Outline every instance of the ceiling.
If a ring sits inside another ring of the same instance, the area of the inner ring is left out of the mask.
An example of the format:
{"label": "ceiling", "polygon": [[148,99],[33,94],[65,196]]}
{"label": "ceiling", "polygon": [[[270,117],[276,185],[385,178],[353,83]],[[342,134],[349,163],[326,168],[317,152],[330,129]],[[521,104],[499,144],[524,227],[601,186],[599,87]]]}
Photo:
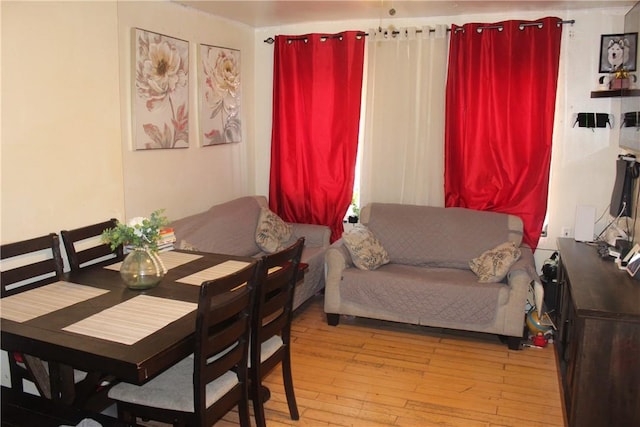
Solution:
{"label": "ceiling", "polygon": [[287,25],[297,23],[345,20],[447,16],[451,16],[488,13],[536,11],[554,10],[558,11],[611,7],[632,7],[637,0],[565,1],[546,0],[538,1],[519,1],[497,0],[487,1],[477,0],[423,1],[415,0],[409,1],[387,0],[337,0],[327,1],[305,0],[270,0],[254,1],[242,0],[230,1],[208,0],[172,1],[212,14],[243,23],[255,28]]}

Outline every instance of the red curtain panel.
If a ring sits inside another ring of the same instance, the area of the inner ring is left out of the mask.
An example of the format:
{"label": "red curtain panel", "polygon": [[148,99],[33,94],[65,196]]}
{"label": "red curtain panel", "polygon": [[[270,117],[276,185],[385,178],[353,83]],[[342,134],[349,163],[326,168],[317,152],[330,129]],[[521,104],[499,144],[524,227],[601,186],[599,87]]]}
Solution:
{"label": "red curtain panel", "polygon": [[562,27],[558,18],[549,17],[536,21],[508,21],[489,24],[470,23],[460,27],[453,24],[451,33],[446,98],[445,161],[445,205],[454,206],[508,213],[519,216],[524,221],[524,242],[536,249],[546,212],[554,116]]}
{"label": "red curtain panel", "polygon": [[311,34],[300,36],[277,36],[275,41],[273,99],[273,115],[269,196],[270,208],[286,221],[327,225],[332,228],[331,242],[340,238],[343,230],[342,221],[351,202],[355,170],[360,112],[364,54],[364,35],[353,30],[333,35]]}

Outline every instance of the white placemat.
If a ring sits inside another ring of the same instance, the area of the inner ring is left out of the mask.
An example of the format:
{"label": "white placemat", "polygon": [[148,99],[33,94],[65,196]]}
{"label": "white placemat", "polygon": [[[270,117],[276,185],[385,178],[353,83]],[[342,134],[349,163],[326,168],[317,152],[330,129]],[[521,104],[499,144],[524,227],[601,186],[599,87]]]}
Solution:
{"label": "white placemat", "polygon": [[176,282],[200,286],[205,281],[216,279],[230,274],[240,270],[250,264],[249,262],[232,260],[229,260],[222,263],[182,278],[176,280]]}
{"label": "white placemat", "polygon": [[[169,251],[164,252],[160,252],[159,256],[167,270],[169,270],[173,268],[200,258],[202,258],[202,255],[179,252]],[[117,271],[119,271],[122,264],[122,261],[117,263],[111,264],[104,267],[105,268]]]}
{"label": "white placemat", "polygon": [[144,295],[139,295],[133,298],[64,328],[62,330],[130,345],[148,336],[174,321],[197,309],[197,304],[193,303]]}
{"label": "white placemat", "polygon": [[92,298],[110,292],[107,290],[63,281],[54,282],[54,283],[0,299],[0,317],[17,322],[24,322],[32,319]]}

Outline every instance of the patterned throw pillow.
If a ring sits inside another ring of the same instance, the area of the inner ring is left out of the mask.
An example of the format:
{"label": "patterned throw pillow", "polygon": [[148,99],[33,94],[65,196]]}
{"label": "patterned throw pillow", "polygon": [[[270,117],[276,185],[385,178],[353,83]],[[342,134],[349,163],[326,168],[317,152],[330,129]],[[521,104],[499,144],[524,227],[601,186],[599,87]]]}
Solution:
{"label": "patterned throw pillow", "polygon": [[179,249],[181,250],[194,251],[198,251],[198,250],[195,246],[188,242],[182,239],[179,245]]}
{"label": "patterned throw pillow", "polygon": [[256,243],[265,253],[274,253],[284,248],[284,245],[290,240],[292,233],[292,226],[283,221],[279,216],[267,208],[262,207],[255,234]]}
{"label": "patterned throw pillow", "polygon": [[506,242],[490,250],[486,251],[478,257],[473,259],[469,262],[469,266],[474,273],[478,276],[480,283],[494,283],[502,281],[511,267],[521,256],[521,250],[517,248],[513,242]]}
{"label": "patterned throw pillow", "polygon": [[366,226],[358,224],[352,230],[343,233],[342,237],[345,245],[351,255],[354,265],[360,269],[365,270],[374,270],[383,265],[389,263],[389,257],[387,252],[378,240]]}

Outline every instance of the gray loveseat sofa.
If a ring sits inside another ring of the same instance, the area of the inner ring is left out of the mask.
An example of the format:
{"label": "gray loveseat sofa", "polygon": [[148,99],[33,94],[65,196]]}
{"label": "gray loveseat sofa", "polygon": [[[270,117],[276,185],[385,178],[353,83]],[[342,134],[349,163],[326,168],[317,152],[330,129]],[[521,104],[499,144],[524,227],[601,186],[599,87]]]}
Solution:
{"label": "gray loveseat sofa", "polygon": [[[373,270],[363,270],[355,267],[343,238],[333,243],[325,255],[325,299],[324,308],[329,325],[337,325],[341,314],[436,327],[491,333],[507,339],[509,348],[518,349],[524,330],[525,308],[530,283],[535,277],[535,265],[531,248],[521,244],[523,228],[521,219],[512,215],[459,208],[448,208],[408,205],[372,203],[361,210],[361,219],[386,251],[390,262]],[[511,267],[503,281],[496,283],[479,283],[477,275],[469,268],[469,261],[489,250],[508,241],[514,242],[522,254]]]}
{"label": "gray loveseat sofa", "polygon": [[[263,196],[246,196],[213,206],[207,211],[173,221],[171,225],[175,230],[177,248],[192,249],[205,252],[257,257],[265,254],[256,242],[256,231],[262,208],[268,208],[267,199]],[[321,291],[324,286],[324,254],[330,243],[330,228],[320,225],[291,223],[292,233],[290,240],[284,246],[295,243],[298,238],[305,237],[305,246],[303,250],[301,261],[309,266],[305,274],[303,282],[296,287],[294,299],[294,310],[313,295]]]}

